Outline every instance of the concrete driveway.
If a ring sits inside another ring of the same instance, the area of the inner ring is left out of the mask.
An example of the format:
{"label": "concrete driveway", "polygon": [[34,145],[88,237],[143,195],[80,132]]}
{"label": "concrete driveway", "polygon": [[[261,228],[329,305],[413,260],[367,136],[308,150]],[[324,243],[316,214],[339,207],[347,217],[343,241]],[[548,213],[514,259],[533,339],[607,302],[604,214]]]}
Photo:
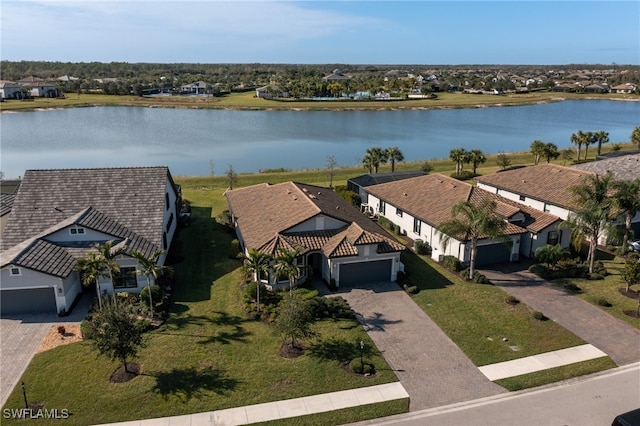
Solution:
{"label": "concrete driveway", "polygon": [[363,288],[344,289],[332,294],[342,296],[351,306],[365,329],[398,377],[410,396],[410,410],[415,411],[489,396],[507,392],[505,389],[489,381],[470,360],[412,300],[396,283],[376,283]]}
{"label": "concrete driveway", "polygon": [[87,314],[92,296],[84,293],[71,313],[65,317],[59,317],[55,314],[37,314],[14,316],[3,316],[0,320],[0,406],[4,406],[7,399],[32,359],[49,329],[54,325],[69,323],[79,323]]}

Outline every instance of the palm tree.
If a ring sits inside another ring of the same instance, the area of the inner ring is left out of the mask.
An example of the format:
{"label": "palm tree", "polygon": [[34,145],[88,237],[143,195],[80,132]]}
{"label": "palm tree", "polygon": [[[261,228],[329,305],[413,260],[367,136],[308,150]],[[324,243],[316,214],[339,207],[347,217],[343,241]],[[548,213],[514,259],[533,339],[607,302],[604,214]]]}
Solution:
{"label": "palm tree", "polygon": [[553,143],[549,142],[549,143],[544,144],[542,151],[542,156],[545,158],[547,163],[550,163],[551,160],[559,157],[560,153],[557,146]]}
{"label": "palm tree", "polygon": [[607,143],[610,141],[609,137],[609,133],[604,131],[599,131],[595,132],[595,138],[598,144],[597,149],[597,154],[598,156],[602,153],[601,152],[602,145]]}
{"label": "palm tree", "polygon": [[162,250],[157,250],[147,257],[144,253],[134,249],[131,253],[132,257],[135,258],[138,263],[138,267],[136,269],[136,274],[145,276],[147,281],[147,286],[149,294],[150,302],[151,317],[153,317],[153,300],[151,288],[151,279],[153,276],[153,281],[156,282],[159,277],[165,272],[171,271],[171,268],[167,266],[157,264],[159,257],[165,252]]}
{"label": "palm tree", "polygon": [[[113,275],[120,273],[120,266],[114,260],[123,249],[124,248],[118,248],[114,249],[113,239],[101,245],[97,244],[93,246],[98,251],[99,257],[103,262],[108,272],[108,277],[113,286],[114,282]],[[116,299],[114,296],[114,302]]]}
{"label": "palm tree", "polygon": [[613,183],[614,192],[613,197],[617,207],[624,214],[625,220],[625,230],[622,244],[623,250],[627,250],[627,243],[632,234],[631,224],[633,219],[640,210],[640,178],[630,181],[617,181]]}
{"label": "palm tree", "polygon": [[630,139],[633,144],[637,145],[638,149],[640,149],[640,126],[634,128],[631,134]]}
{"label": "palm tree", "polygon": [[585,154],[584,159],[587,160],[588,152],[588,148],[590,144],[598,142],[594,132],[589,131],[585,133],[585,136],[583,142],[585,146]]}
{"label": "palm tree", "polygon": [[255,275],[255,280],[257,283],[257,311],[260,312],[260,280],[262,274],[267,274],[269,269],[269,263],[272,257],[266,253],[261,252],[255,249],[251,249],[246,254],[242,252],[239,256],[243,261],[245,269],[249,272]]}
{"label": "palm tree", "polygon": [[404,157],[402,153],[398,147],[394,146],[387,149],[386,152],[387,157],[391,164],[391,172],[395,172],[395,163],[398,162],[404,161]]}
{"label": "palm tree", "polygon": [[576,145],[577,159],[577,161],[579,161],[581,156],[581,147],[585,140],[585,135],[580,129],[577,133],[573,133],[570,138],[571,143],[575,145]]}
{"label": "palm tree", "polygon": [[377,173],[380,165],[387,162],[387,154],[386,150],[385,150],[380,147],[374,147],[367,150],[367,153],[371,153],[373,160],[373,165],[375,173]]}
{"label": "palm tree", "polygon": [[281,248],[278,255],[274,259],[275,263],[273,269],[276,277],[287,277],[290,284],[290,291],[292,291],[294,284],[301,275],[305,265],[298,265],[296,261],[297,258],[301,253],[300,249],[292,250],[287,250]]}
{"label": "palm tree", "polygon": [[496,214],[496,203],[491,200],[483,200],[480,204],[475,204],[469,201],[462,201],[454,205],[451,210],[453,218],[443,223],[437,228],[440,233],[439,239],[445,250],[452,239],[471,242],[471,246],[469,272],[469,278],[473,279],[475,268],[475,262],[477,254],[477,244],[480,239],[496,239],[507,242],[508,238],[505,234],[506,222]]}
{"label": "palm tree", "polygon": [[613,197],[609,197],[609,193],[612,186],[612,176],[609,172],[606,176],[591,175],[586,178],[583,184],[571,188],[574,204],[579,207],[572,212],[562,226],[571,229],[571,236],[574,247],[578,251],[585,240],[589,242],[588,260],[589,266],[589,273],[593,273],[598,240],[604,235],[614,230],[613,221],[617,215]]}
{"label": "palm tree", "polygon": [[369,174],[372,174],[374,166],[375,159],[372,153],[370,153],[368,149],[362,160],[362,163],[366,169],[368,169]]}
{"label": "palm tree", "polygon": [[93,283],[95,283],[99,304],[99,309],[102,310],[102,303],[100,287],[100,277],[109,278],[109,269],[99,254],[90,251],[85,258],[78,259],[74,269],[80,272],[83,285],[88,286]]}
{"label": "palm tree", "polygon": [[463,148],[455,148],[450,151],[449,157],[456,165],[456,176],[460,176],[459,175],[463,168],[463,165],[467,156],[467,151]]}
{"label": "palm tree", "polygon": [[474,176],[476,174],[477,166],[486,162],[486,157],[482,151],[478,149],[474,149],[472,150],[471,150],[468,156],[472,165],[473,165],[473,172]]}

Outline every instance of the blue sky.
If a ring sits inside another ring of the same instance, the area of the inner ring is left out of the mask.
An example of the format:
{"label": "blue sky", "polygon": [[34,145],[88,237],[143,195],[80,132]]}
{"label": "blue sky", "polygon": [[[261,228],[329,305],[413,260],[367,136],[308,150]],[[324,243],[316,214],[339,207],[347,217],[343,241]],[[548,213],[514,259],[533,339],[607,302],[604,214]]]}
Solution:
{"label": "blue sky", "polygon": [[640,65],[640,5],[639,1],[394,1],[163,1],[12,1],[0,0],[1,49],[0,58],[4,60],[38,60],[72,62],[111,62],[203,63],[414,64],[452,65],[465,64],[625,64]]}

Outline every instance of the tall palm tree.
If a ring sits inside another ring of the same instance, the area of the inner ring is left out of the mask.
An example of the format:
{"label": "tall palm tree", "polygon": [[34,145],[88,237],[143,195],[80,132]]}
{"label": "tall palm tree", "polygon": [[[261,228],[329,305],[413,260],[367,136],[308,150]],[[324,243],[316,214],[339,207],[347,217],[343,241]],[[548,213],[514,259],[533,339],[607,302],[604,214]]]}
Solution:
{"label": "tall palm tree", "polygon": [[496,214],[496,203],[491,200],[483,200],[480,204],[475,204],[469,201],[462,201],[454,205],[451,210],[453,218],[443,223],[437,228],[440,233],[439,239],[445,251],[452,239],[463,241],[469,241],[471,244],[469,274],[469,278],[472,279],[475,271],[475,264],[477,253],[477,244],[480,239],[497,239],[507,243],[508,237],[504,234],[507,223]]}
{"label": "tall palm tree", "polygon": [[367,151],[362,159],[362,163],[365,168],[368,169],[369,174],[372,174],[373,172],[375,160],[373,154],[368,151]]}
{"label": "tall palm tree", "polygon": [[159,277],[165,272],[169,272],[173,268],[163,265],[158,265],[158,258],[165,252],[162,250],[157,250],[147,257],[144,253],[134,249],[131,253],[132,257],[136,259],[138,266],[136,269],[136,274],[145,276],[147,281],[147,286],[149,294],[150,302],[151,317],[153,317],[153,300],[151,288],[151,277],[155,283]]}
{"label": "tall palm tree", "polygon": [[544,142],[543,142],[539,140],[535,140],[531,143],[530,148],[530,152],[533,154],[534,158],[534,165],[538,165],[539,163],[540,158],[543,156],[544,152],[544,146],[545,146]]}
{"label": "tall palm tree", "polygon": [[301,253],[300,249],[292,250],[280,249],[278,254],[274,259],[275,263],[273,269],[276,277],[287,277],[290,285],[290,290],[291,292],[297,279],[301,276],[304,269],[304,265],[297,265],[296,259]]}
{"label": "tall palm tree", "polygon": [[469,158],[473,168],[473,172],[474,176],[476,174],[477,166],[486,162],[486,157],[482,151],[478,149],[474,149],[469,152],[468,158]]}
{"label": "tall palm tree", "polygon": [[583,144],[585,139],[585,134],[581,131],[583,130],[579,130],[577,133],[573,133],[570,138],[571,143],[575,145],[576,145],[577,159],[577,161],[579,161],[581,157],[581,148]]}
{"label": "tall palm tree", "polygon": [[595,138],[598,144],[597,147],[597,154],[598,156],[602,153],[601,152],[602,145],[607,143],[610,141],[609,137],[609,133],[604,131],[599,131],[595,132]]}
{"label": "tall palm tree", "polygon": [[74,268],[76,270],[80,272],[81,278],[83,285],[88,286],[95,283],[99,304],[100,312],[102,309],[102,303],[100,285],[100,277],[109,278],[109,269],[99,254],[90,251],[85,258],[78,259]]}
{"label": "tall palm tree", "polygon": [[612,176],[610,172],[606,176],[592,175],[588,176],[583,183],[571,188],[574,204],[579,207],[572,212],[562,226],[571,229],[571,237],[574,247],[578,251],[586,239],[589,243],[588,259],[589,267],[589,273],[593,273],[598,240],[604,235],[614,231],[613,221],[617,215],[617,211],[613,198],[609,196],[612,185]]}
{"label": "tall palm tree", "polygon": [[583,142],[585,146],[585,154],[584,159],[587,160],[588,153],[588,149],[589,145],[590,145],[597,142],[596,134],[594,132],[588,131],[590,132],[586,132]]}
{"label": "tall palm tree", "polygon": [[450,151],[449,158],[455,163],[456,167],[456,176],[460,176],[459,175],[463,168],[463,165],[467,156],[467,151],[463,148],[455,148]]}
{"label": "tall palm tree", "polygon": [[395,163],[398,162],[404,161],[404,157],[403,154],[400,149],[396,146],[387,149],[386,152],[387,157],[391,164],[391,172],[395,172]]}
{"label": "tall palm tree", "polygon": [[551,142],[549,142],[545,144],[542,150],[542,156],[545,158],[547,163],[550,163],[551,160],[554,159],[558,158],[560,155],[557,145]]}
{"label": "tall palm tree", "polygon": [[257,311],[260,312],[260,280],[262,274],[267,274],[269,269],[269,263],[272,257],[266,253],[261,252],[255,249],[251,249],[246,254],[242,252],[239,256],[243,261],[245,269],[249,272],[255,275],[255,280],[257,283]]}
{"label": "tall palm tree", "polygon": [[630,181],[617,181],[613,183],[613,187],[614,191],[613,196],[614,201],[619,210],[624,213],[625,223],[625,230],[622,244],[623,250],[627,250],[627,244],[633,232],[631,226],[632,220],[640,210],[640,178]]}
{"label": "tall palm tree", "polygon": [[[120,267],[116,261],[115,263],[115,259],[124,248],[114,248],[113,240],[110,240],[101,245],[99,244],[94,245],[94,247],[98,252],[99,257],[103,262],[107,269],[108,273],[108,277],[112,285],[114,285],[114,280],[113,278],[114,274],[118,274],[120,271]],[[114,302],[116,299],[114,296]]]}
{"label": "tall palm tree", "polygon": [[387,162],[387,151],[380,147],[374,147],[367,150],[367,153],[371,153],[373,160],[374,173],[378,173],[379,167],[382,164]]}

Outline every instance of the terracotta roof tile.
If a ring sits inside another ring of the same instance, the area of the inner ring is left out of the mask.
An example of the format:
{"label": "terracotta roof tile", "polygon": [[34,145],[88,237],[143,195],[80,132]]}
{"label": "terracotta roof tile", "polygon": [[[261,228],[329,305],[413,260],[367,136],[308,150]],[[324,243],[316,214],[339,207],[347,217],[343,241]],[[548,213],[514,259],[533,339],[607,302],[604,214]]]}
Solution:
{"label": "terracotta roof tile", "polygon": [[499,189],[510,191],[531,198],[566,208],[571,208],[573,195],[570,188],[582,184],[585,178],[594,173],[569,167],[545,163],[533,166],[510,170],[476,178],[478,182],[490,185]]}

